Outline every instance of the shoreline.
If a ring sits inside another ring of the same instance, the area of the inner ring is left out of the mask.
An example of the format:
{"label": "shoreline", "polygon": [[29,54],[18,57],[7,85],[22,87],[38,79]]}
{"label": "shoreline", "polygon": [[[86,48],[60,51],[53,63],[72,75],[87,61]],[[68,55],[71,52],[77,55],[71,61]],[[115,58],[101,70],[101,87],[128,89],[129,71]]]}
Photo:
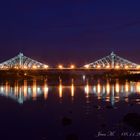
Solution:
{"label": "shoreline", "polygon": [[52,71],[48,70],[44,71],[34,70],[8,70],[4,71],[0,71],[0,82],[2,82],[8,80],[12,82],[12,81],[16,81],[16,80],[20,82],[20,81],[23,82],[24,80],[31,81],[31,82],[34,80],[38,81],[40,83],[44,83],[44,81],[50,85],[59,85],[61,79],[63,85],[71,85],[73,79],[75,85],[79,86],[87,84],[91,85],[94,83],[98,83],[99,81],[105,83],[107,82],[114,83],[118,80],[123,83],[124,82],[127,80],[128,81],[136,82],[140,81],[140,74],[132,74],[128,71],[116,70],[97,71],[85,70],[81,71],[73,70],[62,70]]}

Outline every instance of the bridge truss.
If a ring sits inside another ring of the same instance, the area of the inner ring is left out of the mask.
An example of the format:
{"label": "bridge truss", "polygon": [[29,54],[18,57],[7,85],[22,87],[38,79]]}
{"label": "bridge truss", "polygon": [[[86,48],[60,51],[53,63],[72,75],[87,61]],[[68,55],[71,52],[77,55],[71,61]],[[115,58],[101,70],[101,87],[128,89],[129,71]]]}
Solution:
{"label": "bridge truss", "polygon": [[0,69],[9,69],[13,68],[20,69],[34,69],[41,68],[39,69],[48,68],[48,65],[41,63],[30,58],[23,55],[23,53],[18,53],[20,54],[2,63],[0,63]]}
{"label": "bridge truss", "polygon": [[107,56],[92,63],[91,63],[84,65],[84,68],[93,68],[97,69],[95,68],[100,69],[136,69],[140,67],[140,65],[137,64],[132,62],[117,55],[113,52],[111,54]]}

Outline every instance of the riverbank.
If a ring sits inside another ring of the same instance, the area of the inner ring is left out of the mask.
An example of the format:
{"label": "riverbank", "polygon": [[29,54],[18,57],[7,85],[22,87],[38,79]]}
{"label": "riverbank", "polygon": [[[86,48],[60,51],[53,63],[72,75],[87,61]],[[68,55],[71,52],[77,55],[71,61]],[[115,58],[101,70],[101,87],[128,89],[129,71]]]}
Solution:
{"label": "riverbank", "polygon": [[140,80],[140,74],[131,74],[129,71],[119,70],[81,70],[9,70],[5,71],[0,71],[0,82],[3,81],[7,80],[12,81],[21,81],[27,80],[32,82],[34,79],[40,82],[40,83],[46,81],[51,85],[57,85],[60,83],[60,79],[64,85],[69,85],[72,83],[72,79],[76,85],[84,85],[88,83],[88,84],[97,83],[100,78],[101,83],[102,82],[106,82],[108,81],[111,83],[116,82],[116,79],[122,82],[127,80],[128,81],[132,81],[136,82]]}

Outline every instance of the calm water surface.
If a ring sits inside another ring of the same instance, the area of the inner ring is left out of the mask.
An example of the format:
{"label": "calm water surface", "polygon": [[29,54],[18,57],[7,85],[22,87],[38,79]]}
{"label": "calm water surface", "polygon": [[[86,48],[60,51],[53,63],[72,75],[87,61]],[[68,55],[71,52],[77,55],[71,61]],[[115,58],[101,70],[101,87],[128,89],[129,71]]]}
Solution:
{"label": "calm water surface", "polygon": [[[124,125],[122,121],[124,116],[128,113],[133,112],[140,113],[140,82],[128,82],[127,79],[124,83],[117,80],[113,83],[108,81],[104,82],[98,81],[89,84],[87,79],[84,85],[80,86],[76,86],[76,82],[72,79],[70,85],[64,86],[63,84],[63,80],[60,80],[59,84],[55,86],[49,86],[46,80],[40,83],[36,80],[29,81],[25,80],[21,82],[19,81],[5,81],[0,84],[0,139],[5,140],[17,139],[19,140],[23,139],[28,140],[67,140],[83,140],[106,139],[121,139],[120,136],[124,131],[135,132],[134,128]],[[111,137],[112,136],[98,136],[99,132],[108,134],[111,131],[115,132],[115,136]],[[134,139],[131,137],[126,137],[123,139]],[[139,139],[136,136],[135,139]]]}

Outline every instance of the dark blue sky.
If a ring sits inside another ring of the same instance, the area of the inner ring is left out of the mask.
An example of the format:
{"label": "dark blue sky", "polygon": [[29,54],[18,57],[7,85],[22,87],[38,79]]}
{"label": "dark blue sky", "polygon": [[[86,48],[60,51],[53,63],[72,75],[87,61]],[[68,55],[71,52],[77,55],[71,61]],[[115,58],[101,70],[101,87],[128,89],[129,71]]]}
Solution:
{"label": "dark blue sky", "polygon": [[48,64],[52,65],[61,62],[67,64],[74,62],[79,65],[84,64],[95,60],[108,54],[113,51],[124,57],[129,59],[135,62],[140,63],[140,0],[5,0],[0,2],[0,61],[7,59],[17,54],[21,51],[26,55],[36,59],[42,62],[50,63]]}

